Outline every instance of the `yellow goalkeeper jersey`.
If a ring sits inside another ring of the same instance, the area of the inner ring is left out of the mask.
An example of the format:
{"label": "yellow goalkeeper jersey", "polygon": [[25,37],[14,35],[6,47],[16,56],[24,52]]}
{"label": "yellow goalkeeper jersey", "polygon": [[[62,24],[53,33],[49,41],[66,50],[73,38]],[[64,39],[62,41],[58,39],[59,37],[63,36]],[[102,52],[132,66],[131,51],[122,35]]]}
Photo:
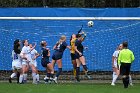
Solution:
{"label": "yellow goalkeeper jersey", "polygon": [[76,39],[77,38],[71,40],[71,51],[69,52],[74,53],[75,53],[75,43]]}

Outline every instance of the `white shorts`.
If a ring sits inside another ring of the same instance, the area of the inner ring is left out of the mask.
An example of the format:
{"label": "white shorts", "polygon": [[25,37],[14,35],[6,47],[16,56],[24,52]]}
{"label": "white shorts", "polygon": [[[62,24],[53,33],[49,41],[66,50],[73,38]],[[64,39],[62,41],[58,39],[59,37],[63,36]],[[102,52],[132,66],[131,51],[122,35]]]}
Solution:
{"label": "white shorts", "polygon": [[12,63],[12,69],[15,70],[23,68],[22,67],[22,65],[20,61],[18,60],[14,60]]}
{"label": "white shorts", "polygon": [[28,62],[26,61],[22,61],[22,65],[28,65]]}
{"label": "white shorts", "polygon": [[33,66],[37,67],[37,62],[36,61],[33,61],[29,62],[29,65],[35,65]]}

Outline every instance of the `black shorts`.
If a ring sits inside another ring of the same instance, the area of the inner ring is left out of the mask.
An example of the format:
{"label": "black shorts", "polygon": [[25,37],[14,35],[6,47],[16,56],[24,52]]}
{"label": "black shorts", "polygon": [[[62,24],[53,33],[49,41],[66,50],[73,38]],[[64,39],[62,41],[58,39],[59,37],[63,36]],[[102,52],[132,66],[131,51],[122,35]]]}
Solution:
{"label": "black shorts", "polygon": [[129,75],[130,73],[131,63],[121,63],[120,70],[120,74],[123,75]]}
{"label": "black shorts", "polygon": [[71,53],[71,60],[76,60],[76,55],[73,53]]}
{"label": "black shorts", "polygon": [[51,62],[46,60],[47,59],[42,58],[41,60],[41,64],[43,67],[47,67],[47,63],[48,64]]}
{"label": "black shorts", "polygon": [[82,52],[82,55],[79,55],[79,53],[75,53],[76,60],[77,59],[78,59],[83,56],[84,56]]}
{"label": "black shorts", "polygon": [[52,54],[52,59],[55,60],[57,60],[62,59],[63,53],[58,51],[55,51],[53,55]]}

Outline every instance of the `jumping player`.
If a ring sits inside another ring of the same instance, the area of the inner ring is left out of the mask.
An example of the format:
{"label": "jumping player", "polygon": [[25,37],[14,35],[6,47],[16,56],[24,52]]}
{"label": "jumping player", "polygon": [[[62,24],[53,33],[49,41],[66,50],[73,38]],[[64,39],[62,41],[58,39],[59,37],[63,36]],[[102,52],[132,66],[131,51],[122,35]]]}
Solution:
{"label": "jumping player", "polygon": [[12,66],[13,72],[10,77],[9,79],[9,83],[12,83],[12,77],[13,79],[16,75],[17,77],[17,83],[19,83],[19,78],[21,71],[22,73],[21,68],[22,68],[20,54],[21,50],[20,49],[20,43],[19,39],[16,39],[14,42],[14,47],[12,53],[12,59],[13,57]]}
{"label": "jumping player", "polygon": [[71,37],[70,41],[71,51],[70,49],[72,63],[73,65],[73,72],[75,79],[76,77],[76,65],[77,67],[76,60],[75,51],[75,47],[76,35],[74,33]]}
{"label": "jumping player", "polygon": [[[80,81],[79,77],[80,69],[80,68],[81,63],[85,71],[87,77],[90,77],[87,75],[88,71],[86,64],[85,58],[83,54],[84,47],[83,47],[82,43],[86,36],[86,35],[83,31],[81,34],[77,34],[77,39],[75,43],[75,48],[76,54],[75,52],[76,58],[77,67],[76,70],[76,78],[79,83]],[[82,35],[83,35],[83,36],[82,37]]]}
{"label": "jumping player", "polygon": [[67,45],[66,40],[66,36],[64,35],[63,34],[60,38],[60,39],[53,48],[55,51],[52,56],[52,62],[53,68],[56,62],[58,66],[58,70],[55,78],[54,79],[55,83],[57,83],[57,80],[62,71],[62,58],[64,50],[67,48],[71,49],[70,46]]}
{"label": "jumping player", "polygon": [[47,84],[48,82],[53,80],[54,70],[52,65],[49,60],[50,55],[50,51],[47,47],[46,49],[47,43],[46,41],[42,41],[41,44],[41,49],[42,47],[41,51],[42,49],[41,57],[42,55],[41,63],[44,68],[46,68],[47,74],[45,78],[44,79]]}

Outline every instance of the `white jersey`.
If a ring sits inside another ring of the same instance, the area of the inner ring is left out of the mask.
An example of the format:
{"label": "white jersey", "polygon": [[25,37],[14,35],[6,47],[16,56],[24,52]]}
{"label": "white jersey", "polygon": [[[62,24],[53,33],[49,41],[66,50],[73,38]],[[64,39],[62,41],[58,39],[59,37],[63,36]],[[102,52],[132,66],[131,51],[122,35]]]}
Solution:
{"label": "white jersey", "polygon": [[13,70],[18,69],[22,68],[21,67],[21,59],[20,54],[16,54],[13,49],[12,54],[12,60],[13,58],[12,64],[12,68]]}
{"label": "white jersey", "polygon": [[[31,58],[31,54],[30,47],[28,46],[24,46],[22,49],[21,53],[25,54],[25,58],[26,57],[28,61],[29,61],[33,60]],[[23,61],[26,61],[24,58]]]}
{"label": "white jersey", "polygon": [[[32,61],[36,55],[37,53],[37,52],[34,48],[31,52],[31,55]],[[34,60],[35,62],[36,60],[37,59]]]}
{"label": "white jersey", "polygon": [[113,57],[115,57],[114,62],[114,66],[117,67],[117,61],[119,54],[119,52],[121,51],[117,50],[113,53]]}
{"label": "white jersey", "polygon": [[19,61],[20,63],[21,59],[20,54],[16,54],[13,49],[12,53],[12,57],[13,61]]}
{"label": "white jersey", "polygon": [[37,52],[34,48],[31,52],[32,64],[34,64],[35,67],[37,67],[37,63],[36,59],[34,60],[33,60],[38,52]]}

